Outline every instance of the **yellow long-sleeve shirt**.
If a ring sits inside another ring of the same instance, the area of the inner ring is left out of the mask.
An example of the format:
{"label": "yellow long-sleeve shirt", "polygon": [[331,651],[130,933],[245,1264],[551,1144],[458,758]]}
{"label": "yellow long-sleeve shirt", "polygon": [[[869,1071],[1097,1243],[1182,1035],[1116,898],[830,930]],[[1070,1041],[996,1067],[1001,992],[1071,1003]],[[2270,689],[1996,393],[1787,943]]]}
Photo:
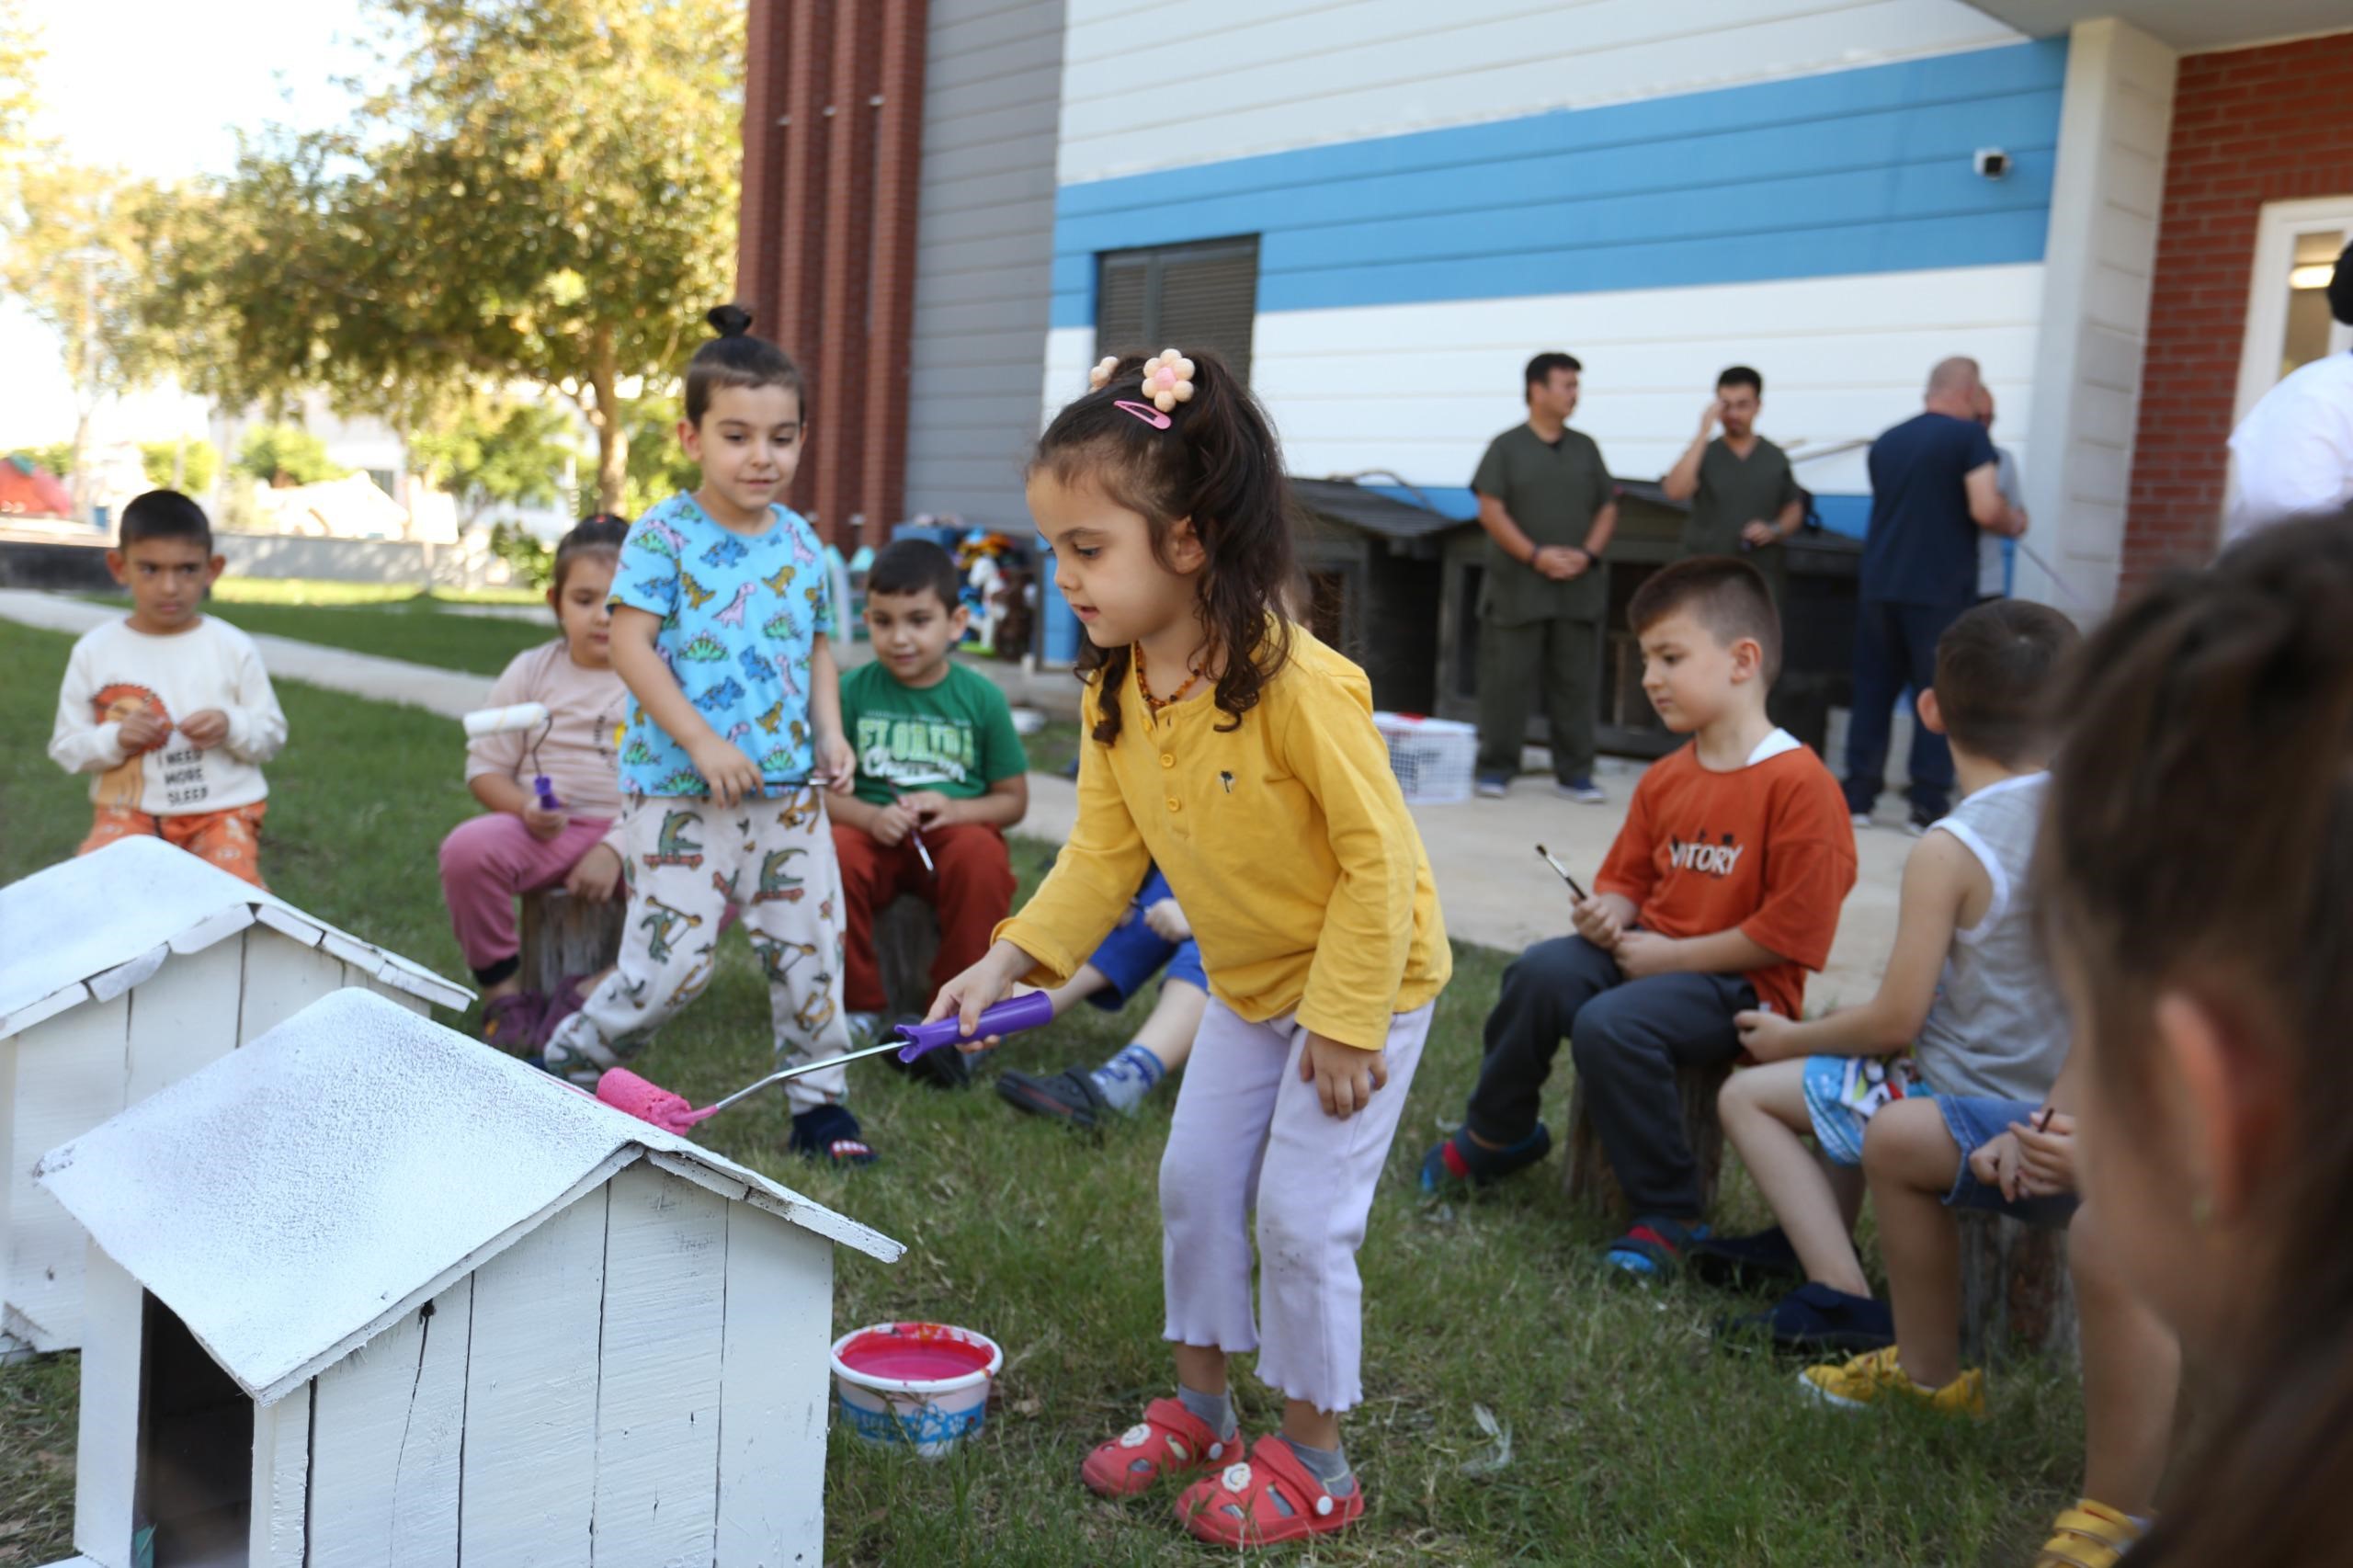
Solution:
{"label": "yellow long-sleeve shirt", "polygon": [[995,931],[1038,960],[1031,983],[1063,984],[1127,910],[1149,864],[1157,863],[1193,929],[1213,995],[1254,1023],[1295,1010],[1302,1025],[1342,1043],[1374,1050],[1385,1043],[1392,1016],[1431,1001],[1449,978],[1451,962],[1429,864],[1372,721],[1369,681],[1358,667],[1295,627],[1291,657],[1234,730],[1206,692],[1150,716],[1130,675],[1113,694],[1090,687],[1082,705],[1088,733],[1105,699],[1121,703],[1122,732],[1111,746],[1082,739],[1076,824],[1048,878],[1027,905]]}

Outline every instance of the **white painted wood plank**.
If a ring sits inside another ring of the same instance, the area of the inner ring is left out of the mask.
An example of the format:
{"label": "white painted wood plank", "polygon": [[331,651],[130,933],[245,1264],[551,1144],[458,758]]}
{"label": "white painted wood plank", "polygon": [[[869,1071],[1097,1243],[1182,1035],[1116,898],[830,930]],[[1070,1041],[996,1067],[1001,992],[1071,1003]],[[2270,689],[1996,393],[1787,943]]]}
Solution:
{"label": "white painted wood plank", "polygon": [[257,907],[256,913],[259,922],[305,946],[317,947],[324,938],[324,931],[322,926],[278,905],[264,904]]}
{"label": "white painted wood plank", "polygon": [[335,931],[323,931],[322,949],[330,955],[372,977],[381,965],[383,957],[381,951],[367,944]]}
{"label": "white painted wood plank", "polygon": [[238,1047],[239,997],[244,973],[244,941],[233,938],[176,960],[131,993],[124,1104],[136,1103]]}
{"label": "white painted wood plank", "polygon": [[599,1568],[710,1562],[715,1525],[727,1201],[642,1162],[620,1173],[610,1183],[597,1432],[594,1562]]}
{"label": "white painted wood plank", "polygon": [[306,1568],[307,1507],[313,1388],[306,1384],[278,1403],[256,1406],[252,1479],[252,1514],[248,1561],[256,1568]]}
{"label": "white painted wood plank", "polygon": [[105,1568],[130,1568],[141,1395],[144,1290],[99,1247],[90,1244],[85,1273],[85,1324],[89,1335],[81,1353],[74,1545]]}
{"label": "white painted wood plank", "polygon": [[460,1485],[472,1296],[471,1278],[461,1278],[434,1300],[431,1313],[413,1312],[316,1379],[310,1507],[312,1568],[453,1568],[457,1562]]}
{"label": "white painted wood plank", "polygon": [[826,1241],[747,1205],[729,1206],[724,1348],[721,1398],[717,1568],[772,1568],[823,1560],[824,1466],[830,1378],[832,1247]]}
{"label": "white painted wood plank", "polygon": [[0,1039],[8,1038],[80,1004],[91,995],[85,984],[76,982],[17,1009],[0,1020]]}
{"label": "white painted wood plank", "polygon": [[201,951],[252,926],[256,918],[252,905],[237,904],[218,911],[170,938],[168,945],[173,952],[185,955]]}
{"label": "white painted wood plank", "polygon": [[313,1002],[343,986],[345,966],[331,956],[275,934],[256,934],[245,943],[241,1017],[238,1025],[240,1040],[247,1044]]}
{"label": "white painted wood plank", "polygon": [[0,1214],[0,1326],[45,1352],[79,1346],[85,1235],[57,1201],[33,1186],[33,1171],[42,1155],[98,1125],[123,1108],[125,1041],[130,1004],[128,995],[78,1008],[16,1038],[5,1214]]}
{"label": "white painted wood plank", "polygon": [[589,1561],[595,1500],[599,1343],[608,1203],[607,1187],[578,1199],[474,1275],[474,1305],[461,1494],[460,1554],[467,1568],[574,1568]]}
{"label": "white painted wood plank", "polygon": [[148,952],[89,977],[85,982],[93,998],[101,1001],[109,1000],[144,983],[160,970],[173,953],[169,944],[160,944]]}
{"label": "white painted wood plank", "polygon": [[425,999],[383,980],[366,973],[352,966],[346,965],[347,983],[379,994],[421,1017],[430,1017],[431,1004]]}

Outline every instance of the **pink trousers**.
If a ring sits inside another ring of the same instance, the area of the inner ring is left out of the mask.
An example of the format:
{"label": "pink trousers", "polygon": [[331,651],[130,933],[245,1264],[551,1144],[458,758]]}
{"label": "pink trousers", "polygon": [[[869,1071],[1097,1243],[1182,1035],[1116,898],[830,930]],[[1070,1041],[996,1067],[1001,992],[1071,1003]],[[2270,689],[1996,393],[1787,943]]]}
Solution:
{"label": "pink trousers", "polygon": [[467,964],[478,972],[516,956],[520,949],[515,900],[520,895],[557,884],[609,832],[609,820],[574,818],[555,838],[542,842],[532,835],[520,818],[505,812],[474,817],[455,828],[442,842],[438,855],[440,875],[455,933]]}
{"label": "pink trousers", "polygon": [[[1289,1016],[1254,1025],[1212,999],[1184,1074],[1161,1170],[1166,1340],[1235,1353],[1259,1349],[1257,1374],[1286,1395],[1329,1413],[1361,1403],[1361,1285],[1356,1264],[1374,1192],[1404,1109],[1433,1013],[1429,1006],[1393,1017],[1385,1050],[1389,1078],[1366,1108],[1343,1120],[1324,1112],[1313,1085],[1298,1075],[1306,1031]],[[1255,1208],[1262,1331],[1253,1309],[1251,1210]]]}

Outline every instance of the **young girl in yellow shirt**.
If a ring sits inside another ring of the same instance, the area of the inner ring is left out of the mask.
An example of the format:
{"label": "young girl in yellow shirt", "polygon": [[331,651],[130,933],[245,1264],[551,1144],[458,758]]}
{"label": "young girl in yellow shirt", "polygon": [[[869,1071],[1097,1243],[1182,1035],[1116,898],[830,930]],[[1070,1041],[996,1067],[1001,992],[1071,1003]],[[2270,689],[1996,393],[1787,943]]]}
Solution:
{"label": "young girl in yellow shirt", "polygon": [[[1374,726],[1366,676],[1280,612],[1295,572],[1283,469],[1273,430],[1248,392],[1216,358],[1167,352],[1099,364],[1093,392],[1063,410],[1041,438],[1029,474],[1028,502],[1054,555],[1056,582],[1088,633],[1077,822],[1051,875],[978,963],[944,987],[930,1012],[973,1021],[1015,983],[1062,984],[1120,916],[1149,864],[1157,864],[1193,926],[1212,995],[1180,1092],[1161,1170],[1166,1338],[1176,1346],[1178,1392],[1086,1460],[1083,1480],[1106,1496],[1139,1494],[1165,1476],[1204,1471],[1176,1504],[1193,1534],[1222,1545],[1257,1544],[1339,1529],[1361,1515],[1365,1501],[1341,1451],[1338,1415],[1360,1401],[1360,1285],[1354,1256],[1450,960],[1427,860]],[[1260,1376],[1287,1398],[1281,1428],[1245,1454],[1227,1390],[1227,1356],[1256,1349]],[[1253,1315],[1250,1213],[1256,1205],[1264,1330]]]}

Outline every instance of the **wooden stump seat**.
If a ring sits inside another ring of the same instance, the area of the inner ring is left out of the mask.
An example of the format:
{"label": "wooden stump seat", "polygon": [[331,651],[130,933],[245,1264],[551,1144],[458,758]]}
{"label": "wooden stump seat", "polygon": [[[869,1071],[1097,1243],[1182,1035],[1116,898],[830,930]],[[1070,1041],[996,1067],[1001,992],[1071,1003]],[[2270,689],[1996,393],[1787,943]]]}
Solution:
{"label": "wooden stump seat", "polygon": [[525,988],[551,997],[564,975],[590,975],[612,964],[619,952],[628,904],[620,895],[598,904],[573,897],[560,886],[524,895],[521,904],[520,942],[520,979]]}
{"label": "wooden stump seat", "polygon": [[1962,1297],[1961,1340],[1963,1365],[1998,1367],[2018,1352],[2038,1353],[2068,1365],[2079,1360],[2078,1321],[2068,1266],[2068,1233],[1982,1211],[1959,1211]]}
{"label": "wooden stump seat", "polygon": [[922,1017],[934,998],[930,972],[939,944],[939,928],[934,907],[919,898],[903,893],[876,915],[873,927],[878,963],[887,999],[888,1017]]}
{"label": "wooden stump seat", "polygon": [[[1711,1065],[1681,1067],[1676,1073],[1687,1142],[1699,1165],[1702,1210],[1713,1205],[1723,1157],[1724,1140],[1717,1111],[1717,1093],[1731,1071],[1730,1062]],[[1581,1081],[1573,1089],[1563,1183],[1569,1199],[1608,1216],[1626,1216],[1625,1199],[1590,1119],[1585,1086]]]}

